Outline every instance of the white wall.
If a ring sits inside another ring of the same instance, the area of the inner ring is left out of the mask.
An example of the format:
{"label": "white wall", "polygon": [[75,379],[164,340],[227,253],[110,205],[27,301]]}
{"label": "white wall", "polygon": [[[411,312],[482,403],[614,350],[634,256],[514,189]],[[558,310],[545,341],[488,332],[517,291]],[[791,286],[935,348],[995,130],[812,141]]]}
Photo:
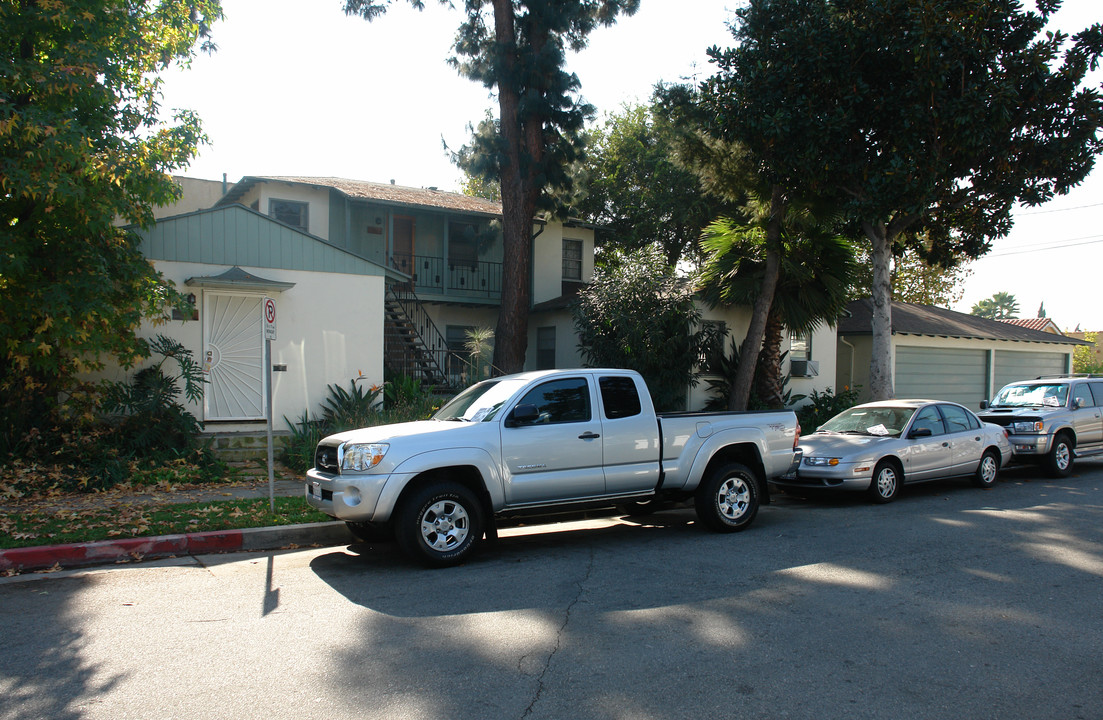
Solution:
{"label": "white wall", "polygon": [[[383,277],[244,267],[246,271],[269,280],[295,283],[294,287],[281,293],[270,293],[277,305],[277,339],[272,342],[272,364],[286,364],[287,372],[273,372],[273,426],[276,431],[287,430],[284,416],[296,421],[306,409],[315,417],[328,394],[327,384],[336,384],[347,389],[352,378],[362,374],[367,385],[383,383],[382,353],[383,331]],[[158,327],[144,326],[139,333],[146,338],[161,334],[177,339],[191,351],[197,363],[203,356],[203,318],[205,294],[202,289],[183,285],[186,278],[219,275],[229,267],[189,263],[155,262],[155,266],[183,292],[196,294],[200,319],[196,321],[171,321]],[[220,423],[206,426],[208,431],[225,431],[257,427],[254,423],[241,426]],[[123,380],[130,374],[116,367],[103,375],[112,380]],[[203,405],[187,407],[198,419],[203,420]]]}
{"label": "white wall", "polygon": [[269,212],[269,199],[275,199],[308,203],[308,232],[318,237],[328,238],[330,217],[329,206],[329,190],[325,188],[291,184],[272,181],[257,182],[238,202],[250,208],[256,203],[258,212],[267,216]]}
{"label": "white wall", "polygon": [[560,222],[549,223],[535,239],[533,273],[533,303],[536,304],[560,297],[562,293],[563,271],[562,267],[564,238],[582,240],[582,282],[588,282],[593,278],[594,244],[594,233],[592,229],[579,227],[564,227]]}

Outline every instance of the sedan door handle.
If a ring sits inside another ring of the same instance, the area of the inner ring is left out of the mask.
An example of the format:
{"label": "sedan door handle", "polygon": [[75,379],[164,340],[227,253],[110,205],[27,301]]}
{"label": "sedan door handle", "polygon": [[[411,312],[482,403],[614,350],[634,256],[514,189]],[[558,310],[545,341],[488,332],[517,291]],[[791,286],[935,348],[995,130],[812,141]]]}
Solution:
{"label": "sedan door handle", "polygon": [[579,436],[578,435],[579,439],[589,440],[590,439],[596,439],[600,437],[600,435],[589,431]]}

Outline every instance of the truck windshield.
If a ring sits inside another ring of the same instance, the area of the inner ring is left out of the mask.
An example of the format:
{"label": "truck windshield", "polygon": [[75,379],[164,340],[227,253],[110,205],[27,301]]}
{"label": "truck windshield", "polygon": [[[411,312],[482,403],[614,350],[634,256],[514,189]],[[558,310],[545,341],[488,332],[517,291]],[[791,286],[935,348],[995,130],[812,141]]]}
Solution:
{"label": "truck windshield", "polygon": [[490,421],[495,417],[505,402],[517,392],[525,383],[517,381],[488,380],[468,388],[447,403],[434,415],[433,419],[443,421],[466,421],[473,422]]}
{"label": "truck windshield", "polygon": [[1068,397],[1068,384],[1054,384],[1036,383],[1023,385],[1009,385],[1000,390],[991,405],[993,407],[1061,407],[1065,405]]}

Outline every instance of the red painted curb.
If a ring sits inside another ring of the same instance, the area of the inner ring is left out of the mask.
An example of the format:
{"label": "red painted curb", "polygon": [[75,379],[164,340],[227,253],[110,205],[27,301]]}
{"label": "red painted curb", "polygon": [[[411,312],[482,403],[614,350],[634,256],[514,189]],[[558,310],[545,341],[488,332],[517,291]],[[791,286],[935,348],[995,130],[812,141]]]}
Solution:
{"label": "red painted curb", "polygon": [[56,565],[65,568],[166,556],[210,553],[240,550],[243,545],[243,534],[241,530],[229,530],[143,538],[124,539],[62,545],[19,548],[0,550],[0,570],[12,569],[26,571],[52,568]]}

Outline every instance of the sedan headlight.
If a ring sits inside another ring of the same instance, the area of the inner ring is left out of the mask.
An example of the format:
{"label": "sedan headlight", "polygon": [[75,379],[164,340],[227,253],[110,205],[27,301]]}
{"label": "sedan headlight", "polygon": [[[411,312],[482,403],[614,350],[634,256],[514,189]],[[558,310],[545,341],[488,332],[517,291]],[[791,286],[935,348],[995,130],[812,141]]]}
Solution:
{"label": "sedan headlight", "polygon": [[383,458],[389,448],[389,443],[373,443],[371,444],[350,444],[345,446],[341,467],[342,471],[349,471],[360,472],[368,470],[376,466]]}
{"label": "sedan headlight", "polygon": [[1016,422],[1012,424],[1012,431],[1017,434],[1040,434],[1044,432],[1044,421],[1036,421]]}
{"label": "sedan headlight", "polygon": [[805,464],[811,466],[836,466],[840,463],[840,458],[830,457],[805,457]]}

